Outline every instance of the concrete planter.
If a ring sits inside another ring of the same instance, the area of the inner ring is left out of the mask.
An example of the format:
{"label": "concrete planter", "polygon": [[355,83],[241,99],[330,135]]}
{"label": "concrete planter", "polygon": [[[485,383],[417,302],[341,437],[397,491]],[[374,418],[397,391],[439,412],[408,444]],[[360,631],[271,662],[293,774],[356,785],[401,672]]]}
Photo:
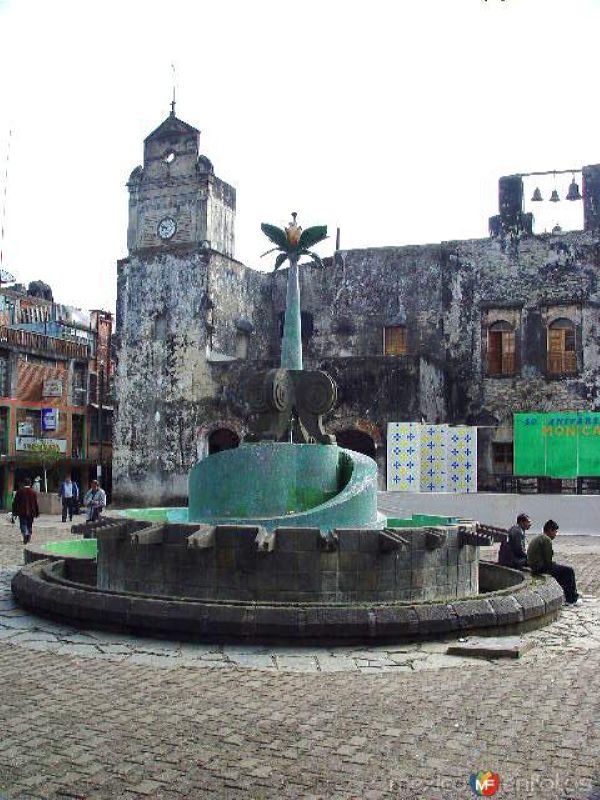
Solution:
{"label": "concrete planter", "polygon": [[61,514],[62,510],[62,504],[60,499],[56,494],[48,492],[49,493],[39,492],[37,496],[38,505],[40,514]]}

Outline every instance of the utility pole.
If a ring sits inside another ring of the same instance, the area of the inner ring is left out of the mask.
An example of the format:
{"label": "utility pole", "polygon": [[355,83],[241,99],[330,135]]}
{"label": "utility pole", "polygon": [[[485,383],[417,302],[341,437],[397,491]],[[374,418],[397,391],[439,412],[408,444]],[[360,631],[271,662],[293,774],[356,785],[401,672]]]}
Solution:
{"label": "utility pole", "polygon": [[102,446],[103,432],[103,405],[104,383],[104,367],[103,362],[98,362],[98,410],[97,422],[98,436],[98,457],[97,476],[98,480],[102,480],[102,470],[103,450]]}

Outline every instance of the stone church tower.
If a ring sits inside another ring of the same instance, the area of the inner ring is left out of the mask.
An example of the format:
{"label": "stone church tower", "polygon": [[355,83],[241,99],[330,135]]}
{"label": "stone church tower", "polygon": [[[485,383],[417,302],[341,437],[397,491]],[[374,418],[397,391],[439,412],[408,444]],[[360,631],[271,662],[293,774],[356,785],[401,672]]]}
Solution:
{"label": "stone church tower", "polygon": [[200,131],[178,119],[173,110],[168,118],[144,140],[144,164],[133,169],[127,185],[130,193],[127,243],[130,254],[147,248],[168,247],[175,245],[193,245],[211,249],[230,257],[234,254],[235,189],[215,176],[213,166],[209,159],[199,154]]}
{"label": "stone church tower", "polygon": [[260,295],[267,276],[247,268],[234,259],[235,189],[216,176],[211,161],[199,152],[199,130],[175,117],[174,110],[144,141],[144,163],[133,170],[127,184],[129,191],[128,257],[118,262],[116,355],[117,360],[113,474],[114,500],[124,504],[157,505],[187,502],[187,475],[197,459],[205,453],[209,435],[224,428],[242,436],[243,404],[233,388],[225,395],[222,380],[238,386],[232,375],[242,370],[245,360],[264,350],[266,333],[271,322],[263,310],[257,322],[255,316],[263,305]]}

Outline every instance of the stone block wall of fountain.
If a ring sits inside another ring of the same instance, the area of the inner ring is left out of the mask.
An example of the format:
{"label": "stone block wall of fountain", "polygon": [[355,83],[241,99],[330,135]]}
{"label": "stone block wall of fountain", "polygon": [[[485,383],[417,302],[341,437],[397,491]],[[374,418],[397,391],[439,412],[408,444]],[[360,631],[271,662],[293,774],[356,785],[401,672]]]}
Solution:
{"label": "stone block wall of fountain", "polygon": [[478,593],[478,570],[477,547],[465,543],[464,534],[475,525],[401,529],[401,536],[395,537],[383,530],[356,528],[338,528],[326,537],[319,528],[280,527],[270,534],[257,525],[174,525],[166,523],[131,534],[109,529],[98,531],[98,587],[105,590],[167,596],[237,601],[306,602],[359,602],[420,601],[467,597]]}

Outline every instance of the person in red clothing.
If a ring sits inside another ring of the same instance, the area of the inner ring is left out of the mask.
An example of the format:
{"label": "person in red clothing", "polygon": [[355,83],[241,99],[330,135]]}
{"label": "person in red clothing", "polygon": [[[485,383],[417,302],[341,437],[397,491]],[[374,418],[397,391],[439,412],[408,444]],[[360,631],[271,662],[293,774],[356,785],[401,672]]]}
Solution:
{"label": "person in red clothing", "polygon": [[20,530],[23,537],[24,545],[30,541],[32,533],[33,520],[39,516],[39,510],[35,491],[31,487],[31,480],[27,477],[15,494],[12,505],[12,514],[19,517]]}

